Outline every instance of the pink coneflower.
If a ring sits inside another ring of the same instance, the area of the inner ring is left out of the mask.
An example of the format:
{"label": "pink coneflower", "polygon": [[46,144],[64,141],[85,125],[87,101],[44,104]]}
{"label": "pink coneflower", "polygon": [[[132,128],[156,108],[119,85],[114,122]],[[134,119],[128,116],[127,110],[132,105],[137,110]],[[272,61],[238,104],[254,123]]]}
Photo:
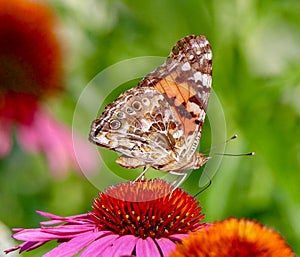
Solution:
{"label": "pink coneflower", "polygon": [[175,247],[175,242],[180,242],[190,232],[197,231],[207,225],[200,222],[204,217],[197,201],[182,190],[177,188],[170,193],[174,187],[163,180],[149,180],[123,183],[109,188],[103,193],[99,193],[99,197],[94,200],[93,209],[90,213],[66,217],[62,217],[42,212],[37,212],[41,215],[51,219],[51,221],[42,222],[40,228],[32,229],[15,229],[16,232],[13,237],[24,242],[16,247],[5,252],[11,252],[20,248],[20,252],[32,250],[52,240],[57,240],[61,244],[43,256],[46,257],[62,256],[67,257],[80,253],[79,256],[91,257],[98,256],[113,257],[124,256],[147,256],[156,257],[167,256]]}
{"label": "pink coneflower", "polygon": [[230,218],[230,219],[215,223],[204,229],[195,233],[192,233],[179,244],[174,252],[169,257],[231,257],[235,256],[242,257],[295,257],[293,252],[279,233],[256,222],[250,220]]}
{"label": "pink coneflower", "polygon": [[[53,118],[42,106],[42,102],[53,95],[57,94],[61,91],[63,78],[62,65],[62,52],[61,45],[55,31],[56,27],[55,15],[50,7],[44,3],[38,1],[18,0],[0,0],[0,129],[0,158],[8,155],[12,147],[12,132],[15,131],[17,140],[24,150],[28,152],[43,152],[47,157],[51,170],[59,174],[71,166],[77,168],[70,131]],[[82,153],[87,148],[82,144]]]}

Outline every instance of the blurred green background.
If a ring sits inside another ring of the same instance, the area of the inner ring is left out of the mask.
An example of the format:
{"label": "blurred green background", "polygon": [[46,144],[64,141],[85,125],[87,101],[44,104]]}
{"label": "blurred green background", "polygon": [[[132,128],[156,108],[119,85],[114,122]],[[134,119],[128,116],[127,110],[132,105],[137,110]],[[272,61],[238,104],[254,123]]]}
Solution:
{"label": "blurred green background", "polygon": [[[300,255],[300,74],[300,4],[299,0],[276,1],[234,0],[192,1],[179,0],[125,1],[96,1],[54,0],[49,2],[55,10],[60,20],[59,32],[66,51],[65,65],[66,69],[65,92],[61,97],[52,99],[46,103],[55,115],[71,127],[74,109],[79,96],[90,80],[99,72],[109,66],[126,59],[142,56],[167,56],[173,45],[181,38],[189,34],[204,35],[210,40],[213,51],[213,87],[222,104],[226,120],[228,138],[234,134],[238,134],[239,138],[227,144],[226,151],[231,153],[256,152],[255,157],[224,157],[220,167],[209,188],[198,196],[200,202],[206,215],[205,221],[210,222],[232,216],[239,217],[252,218],[279,231],[293,248],[296,253]],[[27,155],[16,144],[12,153],[5,159],[0,160],[0,220],[10,227],[37,227],[41,219],[34,211],[38,209],[61,215],[71,215],[89,211],[92,201],[98,190],[84,177],[72,172],[67,178],[59,180],[52,178],[42,155]],[[196,193],[198,189],[197,185],[201,172],[194,171],[182,187],[192,193]],[[205,126],[201,149],[208,145],[209,125]],[[45,246],[23,256],[40,256],[49,248]],[[117,156],[112,152],[113,160]],[[102,180],[110,179],[102,176]]]}

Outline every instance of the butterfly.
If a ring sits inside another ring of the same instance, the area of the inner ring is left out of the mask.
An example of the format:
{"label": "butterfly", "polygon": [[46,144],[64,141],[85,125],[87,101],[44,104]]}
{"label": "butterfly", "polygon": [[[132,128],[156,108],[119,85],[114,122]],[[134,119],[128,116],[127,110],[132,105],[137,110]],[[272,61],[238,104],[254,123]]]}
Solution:
{"label": "butterfly", "polygon": [[143,78],[136,87],[130,89],[121,94],[117,99],[107,106],[101,116],[92,122],[89,139],[92,143],[121,153],[116,162],[126,168],[144,167],[143,171],[139,177],[143,176],[149,167],[181,176],[183,182],[187,175],[186,170],[197,169],[204,165],[209,158],[196,151],[199,143],[206,114],[212,81],[212,52],[210,44],[205,36],[190,35],[185,37],[177,42],[165,62]]}

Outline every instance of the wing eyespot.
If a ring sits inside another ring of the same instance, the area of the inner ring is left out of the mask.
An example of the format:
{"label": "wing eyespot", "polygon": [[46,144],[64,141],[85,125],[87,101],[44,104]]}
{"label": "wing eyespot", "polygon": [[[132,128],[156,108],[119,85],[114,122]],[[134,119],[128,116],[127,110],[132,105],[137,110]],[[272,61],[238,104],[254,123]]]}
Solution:
{"label": "wing eyespot", "polygon": [[133,109],[130,107],[129,106],[126,110],[127,113],[131,115],[135,113]]}
{"label": "wing eyespot", "polygon": [[121,122],[119,120],[115,119],[116,120],[112,120],[109,125],[110,125],[110,128],[115,130],[120,128],[121,126]]}
{"label": "wing eyespot", "polygon": [[119,111],[116,115],[119,119],[123,119],[125,116],[125,114],[123,112]]}
{"label": "wing eyespot", "polygon": [[140,111],[142,109],[142,105],[141,102],[138,101],[134,101],[132,104],[132,106],[135,110]]}
{"label": "wing eyespot", "polygon": [[150,100],[147,98],[143,98],[142,101],[143,105],[148,106],[150,105]]}

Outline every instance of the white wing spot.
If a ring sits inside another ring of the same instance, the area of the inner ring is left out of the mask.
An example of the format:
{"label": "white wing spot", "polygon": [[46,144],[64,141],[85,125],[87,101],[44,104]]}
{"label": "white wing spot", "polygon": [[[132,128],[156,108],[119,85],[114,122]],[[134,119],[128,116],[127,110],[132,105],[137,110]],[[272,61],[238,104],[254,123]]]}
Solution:
{"label": "white wing spot", "polygon": [[196,49],[200,46],[202,45],[197,42],[192,42],[191,46],[192,46],[193,49]]}
{"label": "white wing spot", "polygon": [[174,139],[175,138],[179,138],[183,136],[184,132],[181,130],[179,130],[177,131],[173,134]]}
{"label": "white wing spot", "polygon": [[209,94],[208,92],[204,92],[201,94],[201,98],[205,106],[206,105],[208,104]]}
{"label": "white wing spot", "polygon": [[211,60],[212,58],[212,54],[213,53],[209,52],[207,53],[206,53],[205,57],[207,58],[205,59]]}
{"label": "white wing spot", "polygon": [[211,85],[211,76],[207,74],[202,74],[202,83],[204,87],[209,88]]}
{"label": "white wing spot", "polygon": [[201,81],[202,80],[202,76],[201,72],[198,72],[194,73],[194,78],[195,82]]}
{"label": "white wing spot", "polygon": [[191,69],[191,67],[189,63],[187,62],[185,62],[182,66],[182,70],[185,71],[187,71]]}

